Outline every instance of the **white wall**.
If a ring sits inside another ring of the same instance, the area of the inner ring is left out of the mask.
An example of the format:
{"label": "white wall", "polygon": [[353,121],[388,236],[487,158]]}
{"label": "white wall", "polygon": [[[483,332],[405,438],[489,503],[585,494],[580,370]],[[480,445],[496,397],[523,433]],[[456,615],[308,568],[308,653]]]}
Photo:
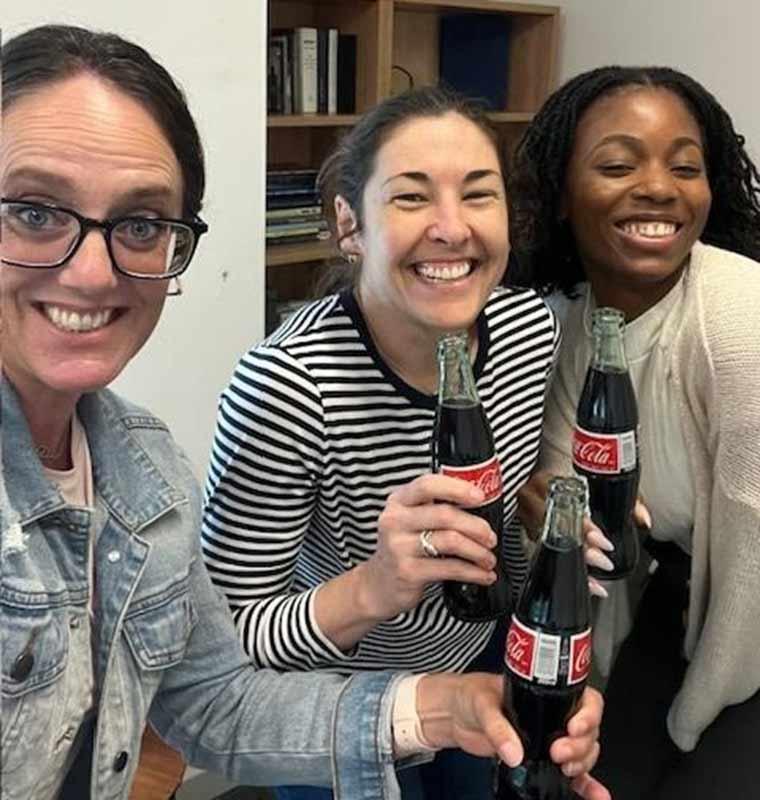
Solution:
{"label": "white wall", "polygon": [[674,67],[689,74],[705,85],[718,99],[732,117],[736,130],[746,136],[749,150],[755,160],[760,159],[760,105],[758,94],[760,75],[760,49],[757,39],[760,28],[760,3],[756,0],[558,0],[563,10],[559,79],[564,80],[586,69],[607,64],[654,64]]}
{"label": "white wall", "polygon": [[183,87],[205,143],[208,182],[203,215],[210,227],[184,280],[184,296],[168,299],[162,320],[147,345],[114,386],[135,402],[146,405],[167,421],[181,445],[188,451],[200,478],[204,475],[213,429],[217,396],[229,377],[239,355],[264,334],[264,279],[265,82],[266,3],[261,0],[130,0],[121,3],[92,0],[37,0],[32,3],[4,2],[0,17],[4,40],[30,26],[48,22],[64,22],[117,32],[141,44],[163,63]]}

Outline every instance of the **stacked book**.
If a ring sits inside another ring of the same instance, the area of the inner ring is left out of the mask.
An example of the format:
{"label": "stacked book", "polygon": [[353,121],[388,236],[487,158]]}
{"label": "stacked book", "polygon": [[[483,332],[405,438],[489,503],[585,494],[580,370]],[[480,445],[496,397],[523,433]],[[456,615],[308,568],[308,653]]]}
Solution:
{"label": "stacked book", "polygon": [[272,31],[268,45],[268,112],[274,114],[306,114],[310,113],[345,114],[355,113],[356,61],[356,34],[342,34],[335,28],[298,27],[293,29]]}
{"label": "stacked book", "polygon": [[318,240],[329,238],[328,226],[323,214],[319,195],[316,186],[317,169],[282,169],[267,171],[266,196],[266,244],[294,243]]}

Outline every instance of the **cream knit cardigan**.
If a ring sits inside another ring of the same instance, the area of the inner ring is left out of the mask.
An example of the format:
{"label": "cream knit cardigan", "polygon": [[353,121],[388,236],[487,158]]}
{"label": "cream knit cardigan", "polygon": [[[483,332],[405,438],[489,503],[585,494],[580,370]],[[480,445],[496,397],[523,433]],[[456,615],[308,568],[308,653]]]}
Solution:
{"label": "cream knit cardigan", "polygon": [[[668,729],[673,740],[683,751],[693,750],[701,734],[724,707],[745,701],[760,689],[760,264],[725,250],[697,243],[692,250],[681,319],[668,320],[662,335],[673,339],[668,372],[678,399],[687,453],[694,471],[696,500],[693,535],[690,602],[684,648],[689,664],[682,685],[668,713]],[[561,354],[547,408],[540,466],[559,475],[572,471],[569,445],[577,400],[564,389]],[[601,672],[608,671],[614,647],[630,630],[626,582],[611,584],[610,600],[603,601],[595,632],[595,651],[601,656]]]}

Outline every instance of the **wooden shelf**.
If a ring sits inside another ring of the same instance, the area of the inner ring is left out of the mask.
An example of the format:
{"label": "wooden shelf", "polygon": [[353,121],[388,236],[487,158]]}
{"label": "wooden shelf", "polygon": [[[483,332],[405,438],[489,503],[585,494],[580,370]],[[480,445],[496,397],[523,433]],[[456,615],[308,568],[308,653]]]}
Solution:
{"label": "wooden shelf", "polygon": [[316,241],[291,244],[282,244],[266,245],[266,267],[279,267],[314,261],[321,261],[335,255],[335,248],[332,241]]}
{"label": "wooden shelf", "polygon": [[[269,0],[271,28],[280,30],[302,26],[337,29],[342,33],[357,37],[356,114],[268,115],[267,168],[319,167],[345,129],[357,124],[362,113],[406,87],[393,66],[403,67],[417,87],[437,83],[440,78],[440,34],[443,17],[452,13],[484,12],[508,18],[507,63],[503,109],[487,114],[498,129],[500,144],[506,153],[512,150],[555,84],[560,7],[536,2],[506,2],[499,0],[310,0]],[[323,269],[322,263],[337,256],[333,241],[319,241],[266,246],[267,286],[283,300],[307,297],[315,276]]]}
{"label": "wooden shelf", "polygon": [[306,114],[301,115],[289,114],[283,115],[269,115],[267,118],[267,126],[271,128],[316,127],[346,127],[354,125],[361,116],[356,114],[348,115]]}

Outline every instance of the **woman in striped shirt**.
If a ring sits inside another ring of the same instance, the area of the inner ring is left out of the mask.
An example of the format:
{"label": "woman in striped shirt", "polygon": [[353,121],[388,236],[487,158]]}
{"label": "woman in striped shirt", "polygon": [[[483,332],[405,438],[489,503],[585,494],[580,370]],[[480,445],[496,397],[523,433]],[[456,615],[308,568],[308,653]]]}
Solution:
{"label": "woman in striped shirt", "polygon": [[[437,384],[436,341],[443,332],[467,329],[478,391],[490,421],[503,474],[506,520],[514,516],[516,491],[528,477],[536,460],[546,387],[558,342],[558,325],[534,291],[500,288],[509,252],[507,208],[502,167],[494,133],[482,111],[454,93],[425,88],[393,98],[367,113],[327,161],[320,177],[325,208],[333,209],[336,238],[353,274],[351,286],[305,307],[242,358],[221,400],[207,486],[203,550],[211,578],[226,595],[243,644],[255,663],[282,669],[453,671],[500,668],[505,632],[494,622],[470,623],[456,620],[442,603],[441,580],[456,580],[486,585],[494,580],[494,533],[485,522],[464,510],[483,499],[468,483],[430,473],[430,450]],[[419,770],[407,770],[404,798],[490,797],[489,763],[458,753],[451,765],[444,756]],[[526,566],[518,536],[506,532],[506,553],[514,587],[519,585]],[[419,538],[426,529],[441,558],[426,558]],[[280,790],[280,798],[330,797],[310,790]]]}

